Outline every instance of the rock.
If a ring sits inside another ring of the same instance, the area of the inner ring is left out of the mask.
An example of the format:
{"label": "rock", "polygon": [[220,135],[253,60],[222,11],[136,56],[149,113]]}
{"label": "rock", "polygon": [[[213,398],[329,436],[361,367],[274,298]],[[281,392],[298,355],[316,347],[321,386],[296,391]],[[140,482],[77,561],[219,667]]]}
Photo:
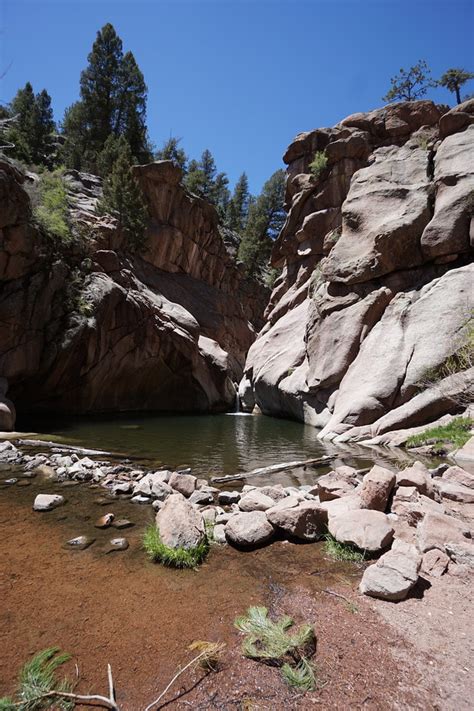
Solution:
{"label": "rock", "polygon": [[289,508],[284,507],[284,501],[280,501],[278,505],[266,511],[267,518],[274,527],[282,531],[287,535],[291,537],[303,540],[310,541],[318,540],[326,530],[327,516],[327,512],[316,503],[308,502],[303,502]]}
{"label": "rock", "polygon": [[416,462],[413,465],[397,473],[396,478],[397,486],[414,487],[421,493],[431,498],[434,496],[434,492],[433,483],[429,472],[425,465],[420,462]]}
{"label": "rock", "polygon": [[329,501],[321,502],[321,508],[327,511],[328,519],[332,517],[339,516],[351,511],[357,510],[362,508],[362,503],[360,497],[355,493],[344,496],[340,499],[337,499]]}
{"label": "rock", "polygon": [[19,479],[14,477],[12,478],[5,479],[3,483],[7,485],[13,485],[17,484],[18,480]]}
{"label": "rock", "polygon": [[359,588],[362,593],[374,597],[391,601],[403,600],[416,583],[418,579],[418,572],[420,568],[421,558],[417,552],[415,547],[402,541],[395,541],[391,550],[386,553],[374,564],[369,566],[364,572]]}
{"label": "rock", "polygon": [[392,541],[394,530],[388,518],[383,512],[364,509],[362,510],[355,510],[329,517],[328,524],[329,532],[341,543],[354,545],[360,549],[372,552],[378,551],[388,546]]}
{"label": "rock", "polygon": [[60,506],[65,503],[65,499],[61,495],[53,494],[55,495],[42,494],[38,494],[35,498],[33,505],[33,509],[36,511],[48,511]]}
{"label": "rock", "polygon": [[461,463],[465,461],[474,461],[474,436],[472,436],[464,446],[456,451],[453,456],[456,461],[460,461]]}
{"label": "rock", "polygon": [[213,533],[213,541],[218,544],[222,545],[227,543],[226,533],[225,532],[226,528],[224,524],[218,524],[214,526]]}
{"label": "rock", "polygon": [[111,489],[114,495],[125,494],[129,494],[132,490],[132,483],[128,481],[120,481],[118,482],[114,482]]}
{"label": "rock", "polygon": [[391,511],[401,519],[405,520],[410,526],[416,527],[420,520],[429,512],[433,512],[443,514],[445,513],[445,507],[441,504],[419,493],[417,489],[413,486],[401,486],[397,488],[394,498],[392,501]]}
{"label": "rock", "polygon": [[7,398],[6,394],[8,390],[8,381],[4,378],[0,378],[0,431],[7,432],[13,431],[15,427],[16,413],[15,407],[12,401]]}
{"label": "rock", "polygon": [[353,493],[358,483],[354,473],[347,474],[344,472],[332,471],[327,474],[319,477],[315,486],[311,488],[309,493],[319,496],[321,502],[334,500],[342,497],[348,494]]}
{"label": "rock", "polygon": [[135,495],[142,495],[163,500],[174,491],[172,488],[166,481],[169,477],[167,472],[157,472],[153,473],[148,473],[135,484],[133,490]]}
{"label": "rock", "polygon": [[447,570],[449,562],[449,556],[442,551],[434,548],[424,553],[422,560],[422,572],[432,577],[441,577]]}
{"label": "rock", "polygon": [[465,503],[474,503],[474,489],[449,481],[444,482],[444,478],[437,481],[437,489],[442,498]]}
{"label": "rock", "polygon": [[195,490],[189,498],[189,501],[194,504],[201,505],[205,505],[212,504],[214,499],[212,493],[200,490]]}
{"label": "rock", "polygon": [[163,503],[164,502],[157,499],[152,502],[152,506],[154,511],[159,511],[162,507]]}
{"label": "rock", "polygon": [[109,543],[109,547],[106,552],[107,553],[118,551],[122,551],[128,549],[129,543],[127,539],[123,537],[118,537],[110,540]]}
{"label": "rock", "polygon": [[256,489],[245,494],[241,498],[238,503],[240,510],[245,512],[260,511],[264,511],[275,505],[275,501],[261,492],[260,490]]}
{"label": "rock", "polygon": [[171,476],[169,480],[169,484],[174,490],[180,492],[183,496],[190,497],[196,489],[196,485],[197,479],[193,475],[187,474],[182,474],[178,472],[174,472]]}
{"label": "rock", "polygon": [[375,464],[370,471],[364,476],[362,484],[357,493],[361,500],[363,508],[371,509],[384,512],[387,506],[389,497],[395,484],[396,478],[395,474],[389,470]]}
{"label": "rock", "polygon": [[139,495],[134,495],[130,500],[131,503],[140,504],[147,504],[152,503],[152,497],[141,494],[137,494]]}
{"label": "rock", "polygon": [[209,524],[214,525],[216,521],[217,513],[216,509],[213,507],[209,507],[207,508],[201,509],[201,511],[200,512],[205,523]]}
{"label": "rock", "polygon": [[259,488],[260,493],[272,499],[276,503],[286,498],[287,494],[283,486],[281,485],[275,485],[271,486],[264,486]]}
{"label": "rock", "polygon": [[465,541],[467,542],[447,543],[445,547],[450,558],[456,563],[461,565],[465,565],[470,568],[474,568],[474,543]]}
{"label": "rock", "polygon": [[426,514],[421,522],[418,526],[417,535],[417,544],[420,551],[424,553],[434,548],[444,551],[447,544],[458,543],[464,543],[470,536],[469,528],[459,520],[451,516],[434,512]]}
{"label": "rock", "polygon": [[221,491],[218,495],[218,503],[221,505],[229,505],[233,503],[238,503],[241,497],[240,492],[236,491]]}
{"label": "rock", "polygon": [[90,546],[94,543],[96,539],[92,537],[84,535],[82,535],[71,539],[67,541],[66,545],[71,548],[78,550],[83,550]]}
{"label": "rock", "polygon": [[442,482],[454,483],[463,487],[474,489],[474,475],[470,473],[458,466],[452,466],[447,468],[442,474]]}
{"label": "rock", "polygon": [[167,546],[174,549],[179,548],[191,549],[199,545],[204,539],[205,531],[202,517],[195,507],[185,499],[183,495],[176,493],[169,496],[163,504],[156,516],[156,524],[162,542]]}
{"label": "rock", "polygon": [[123,518],[119,519],[117,519],[112,522],[112,526],[117,529],[120,530],[134,526],[134,523],[133,523],[127,519]]}
{"label": "rock", "polygon": [[239,513],[231,517],[225,525],[225,533],[228,541],[233,544],[239,547],[254,547],[269,542],[273,537],[275,532],[273,527],[268,520],[264,511],[253,511]]}
{"label": "rock", "polygon": [[100,528],[102,529],[107,528],[112,525],[113,521],[114,521],[115,515],[112,513],[107,513],[102,516],[97,520],[95,524],[94,524],[96,528]]}

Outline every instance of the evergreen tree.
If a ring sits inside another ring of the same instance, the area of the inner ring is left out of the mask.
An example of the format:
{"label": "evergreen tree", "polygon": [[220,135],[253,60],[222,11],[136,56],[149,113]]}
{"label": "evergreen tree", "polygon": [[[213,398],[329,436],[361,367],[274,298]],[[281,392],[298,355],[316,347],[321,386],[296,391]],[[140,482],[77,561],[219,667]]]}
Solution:
{"label": "evergreen tree", "polygon": [[220,219],[224,222],[228,210],[230,198],[230,193],[228,189],[228,185],[229,181],[227,175],[224,173],[219,173],[216,177],[212,189],[210,199],[212,203],[216,206]]}
{"label": "evergreen tree", "polygon": [[88,58],[88,67],[81,73],[80,84],[81,99],[68,110],[63,121],[63,131],[66,139],[63,154],[66,164],[70,167],[81,167],[93,172],[97,171],[97,157],[104,147],[108,137],[112,134],[117,137],[124,136],[131,148],[133,160],[143,162],[151,159],[146,130],[146,110],[147,88],[143,76],[131,51],[123,55],[122,42],[109,22],[98,33]]}
{"label": "evergreen tree", "polygon": [[104,183],[103,196],[98,206],[98,213],[106,213],[115,215],[120,225],[127,237],[132,251],[140,250],[144,246],[145,240],[145,233],[148,217],[146,205],[140,188],[131,171],[133,159],[129,144],[123,139],[119,147],[118,156],[112,166],[111,170]]}
{"label": "evergreen tree", "polygon": [[474,73],[468,72],[460,68],[450,68],[441,77],[438,83],[456,95],[457,104],[462,103],[460,89],[466,82],[474,78]]}
{"label": "evergreen tree", "polygon": [[97,157],[97,169],[99,175],[105,178],[112,172],[115,163],[120,157],[123,152],[129,150],[131,155],[130,147],[125,137],[123,136],[116,137],[114,134],[110,134],[106,141],[102,150]]}
{"label": "evergreen tree", "polygon": [[402,68],[397,76],[391,78],[391,88],[383,98],[383,101],[390,102],[397,100],[406,101],[412,101],[420,99],[427,93],[428,88],[436,87],[438,83],[431,79],[431,73],[426,61],[420,60],[418,63],[411,67],[408,71]]}
{"label": "evergreen tree", "polygon": [[16,117],[7,133],[7,140],[14,144],[12,154],[18,159],[30,164],[51,165],[52,144],[51,137],[55,127],[51,105],[51,98],[45,89],[35,95],[31,83],[27,82],[24,88],[19,90],[10,105],[10,113],[12,117]]}
{"label": "evergreen tree", "polygon": [[248,184],[248,179],[245,171],[239,178],[235,186],[233,196],[229,203],[227,213],[227,226],[231,229],[239,233],[243,231],[245,227],[248,215],[250,200],[250,196]]}
{"label": "evergreen tree", "polygon": [[156,152],[155,157],[156,160],[171,160],[183,170],[183,172],[186,172],[187,157],[184,149],[180,148],[179,145],[181,138],[170,137],[164,144],[162,148]]}
{"label": "evergreen tree", "polygon": [[244,265],[248,275],[261,275],[267,263],[270,254],[272,243],[278,235],[282,227],[286,217],[283,206],[285,187],[285,172],[280,169],[274,173],[264,185],[261,193],[256,200],[251,203],[249,210],[247,224],[239,247],[238,258]]}

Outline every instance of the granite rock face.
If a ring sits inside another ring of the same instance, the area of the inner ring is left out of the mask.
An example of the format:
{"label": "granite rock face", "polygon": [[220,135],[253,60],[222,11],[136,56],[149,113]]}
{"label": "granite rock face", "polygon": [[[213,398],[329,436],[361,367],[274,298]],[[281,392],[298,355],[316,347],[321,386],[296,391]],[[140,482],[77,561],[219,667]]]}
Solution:
{"label": "granite rock face", "polygon": [[94,210],[101,193],[101,179],[72,171],[65,174],[71,223],[75,237],[70,244],[59,243],[36,227],[32,218],[28,192],[34,189],[20,172],[3,160],[0,164],[0,378],[9,385],[9,400],[5,398],[6,386],[0,389],[0,430],[14,427],[14,403],[19,412],[36,411],[92,412],[122,410],[170,410],[219,411],[231,407],[235,398],[235,383],[240,380],[247,351],[263,323],[262,314],[267,298],[266,289],[248,280],[227,250],[220,234],[217,213],[211,205],[187,192],[180,183],[181,172],[169,161],[134,168],[149,206],[150,219],[145,250],[139,254],[131,252],[113,217],[98,216]]}
{"label": "granite rock face", "polygon": [[[417,427],[459,410],[459,399],[474,392],[474,370],[445,377],[433,386],[419,387],[426,372],[435,369],[463,346],[474,301],[473,269],[474,105],[471,100],[448,112],[428,100],[389,105],[370,113],[352,115],[335,126],[298,135],[283,157],[288,166],[286,196],[287,220],[273,248],[272,265],[282,268],[265,314],[266,324],[249,350],[241,390],[243,406],[250,411],[256,403],[263,413],[289,416],[321,428],[320,437],[338,441],[367,440],[394,430]],[[324,152],[328,162],[317,177],[308,168],[316,152]]]}

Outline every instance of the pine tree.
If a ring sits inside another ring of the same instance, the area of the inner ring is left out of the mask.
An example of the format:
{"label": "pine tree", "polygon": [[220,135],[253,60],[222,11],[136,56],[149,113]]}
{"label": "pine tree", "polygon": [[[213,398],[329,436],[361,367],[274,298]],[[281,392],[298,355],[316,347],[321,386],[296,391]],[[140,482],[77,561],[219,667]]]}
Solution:
{"label": "pine tree", "polygon": [[122,139],[117,157],[112,166],[111,170],[104,183],[103,196],[97,208],[100,214],[106,213],[115,215],[121,227],[127,236],[131,251],[141,250],[145,243],[145,233],[148,217],[146,205],[140,188],[131,171],[131,167],[133,160],[132,154],[127,142]]}
{"label": "pine tree", "polygon": [[286,217],[283,206],[285,186],[285,172],[280,169],[274,173],[264,185],[261,193],[256,200],[251,203],[249,210],[247,224],[239,247],[238,258],[244,265],[248,275],[262,275],[270,254],[272,243],[278,235],[282,227]]}
{"label": "pine tree", "polygon": [[55,128],[51,103],[51,98],[45,89],[35,96],[31,83],[27,82],[24,88],[19,90],[10,105],[10,115],[16,117],[7,133],[7,140],[14,144],[12,154],[18,159],[30,164],[51,166],[52,143],[51,136]]}
{"label": "pine tree", "polygon": [[218,173],[213,184],[210,198],[211,202],[215,205],[221,220],[224,221],[227,214],[230,198],[230,193],[228,189],[228,185],[229,181],[227,175],[224,173]]}
{"label": "pine tree", "polygon": [[106,141],[102,150],[97,157],[97,169],[99,175],[105,178],[112,172],[115,163],[120,157],[123,152],[130,151],[131,155],[130,147],[125,137],[123,136],[116,137],[114,134],[110,134]]}
{"label": "pine tree", "polygon": [[250,203],[250,196],[248,184],[248,179],[245,171],[239,178],[235,185],[232,199],[230,200],[227,212],[227,226],[231,229],[239,233],[243,232],[247,220]]}
{"label": "pine tree", "polygon": [[[97,168],[97,157],[104,147],[108,137],[112,134],[117,137],[124,136],[129,143],[134,161],[143,162],[151,159],[146,128],[146,111],[147,89],[143,76],[131,51],[123,55],[122,42],[109,22],[98,33],[88,58],[88,67],[81,73],[80,84],[81,99],[68,110],[63,121],[63,130],[66,141],[63,151],[64,160],[69,167],[79,167],[95,172]],[[81,146],[78,152],[77,143]]]}
{"label": "pine tree", "polygon": [[155,153],[155,160],[171,160],[183,170],[183,172],[186,172],[187,158],[185,151],[181,148],[179,146],[181,139],[174,137],[170,137],[164,144],[162,148]]}
{"label": "pine tree", "polygon": [[468,72],[460,68],[450,68],[441,77],[438,83],[456,95],[457,104],[462,103],[460,89],[466,82],[474,78],[474,73]]}
{"label": "pine tree", "polygon": [[419,60],[418,63],[411,67],[408,71],[401,68],[399,74],[391,78],[391,88],[383,98],[384,102],[391,102],[395,100],[408,101],[412,101],[420,99],[427,93],[428,88],[432,88],[437,86],[437,82],[432,80],[430,70],[425,60]]}

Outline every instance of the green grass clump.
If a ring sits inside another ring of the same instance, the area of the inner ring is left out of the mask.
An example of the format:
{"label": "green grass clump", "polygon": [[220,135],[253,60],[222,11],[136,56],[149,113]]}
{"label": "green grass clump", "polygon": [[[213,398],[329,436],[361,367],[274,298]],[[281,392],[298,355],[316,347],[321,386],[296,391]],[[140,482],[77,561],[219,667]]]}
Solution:
{"label": "green grass clump", "polygon": [[73,236],[69,221],[67,193],[64,184],[62,175],[60,171],[46,172],[40,178],[38,190],[38,203],[34,210],[34,218],[41,229],[49,236],[65,244],[70,244],[73,240]]}
{"label": "green grass clump", "polygon": [[313,667],[307,659],[303,658],[297,665],[295,668],[286,663],[282,666],[281,671],[282,676],[289,686],[305,691],[313,691],[316,687],[316,679]]}
{"label": "green grass clump", "polygon": [[414,447],[432,444],[451,444],[456,448],[462,447],[470,438],[470,431],[474,423],[471,418],[458,417],[453,420],[447,425],[430,428],[419,434],[411,436],[406,442],[406,447]]}
{"label": "green grass clump", "polygon": [[326,167],[327,167],[328,159],[324,151],[316,151],[313,160],[309,165],[309,168],[312,174],[317,177],[321,174]]}
{"label": "green grass clump", "polygon": [[71,682],[67,679],[58,679],[56,675],[57,669],[70,659],[70,655],[63,653],[57,648],[53,647],[40,652],[24,665],[20,674],[19,685],[16,694],[16,700],[4,697],[0,701],[0,711],[40,711],[51,708],[63,711],[69,711],[75,705],[70,701],[53,697],[45,698],[45,695],[52,691],[70,692],[72,688]]}
{"label": "green grass clump", "polygon": [[327,534],[325,538],[325,553],[333,559],[339,561],[360,563],[365,560],[365,553],[354,546],[347,544],[341,543],[334,538],[331,534]]}
{"label": "green grass clump", "polygon": [[196,568],[206,557],[209,551],[209,542],[206,535],[203,540],[198,546],[189,549],[181,548],[174,549],[167,546],[163,543],[160,537],[159,531],[155,525],[151,524],[146,530],[143,539],[143,546],[149,557],[154,562],[159,562],[166,566],[177,568]]}

